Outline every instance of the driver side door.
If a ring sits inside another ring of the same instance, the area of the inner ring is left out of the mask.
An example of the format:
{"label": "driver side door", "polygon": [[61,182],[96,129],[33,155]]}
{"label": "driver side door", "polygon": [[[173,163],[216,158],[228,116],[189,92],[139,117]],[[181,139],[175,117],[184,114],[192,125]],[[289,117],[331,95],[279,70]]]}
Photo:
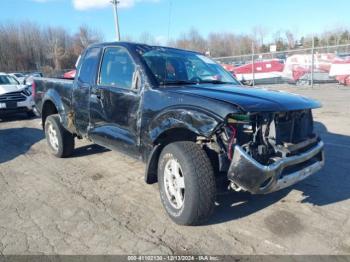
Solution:
{"label": "driver side door", "polygon": [[98,80],[96,84],[91,88],[90,103],[90,115],[91,127],[89,135],[96,143],[112,149],[121,151],[135,157],[139,157],[139,146],[140,128],[137,121],[139,117],[141,97],[139,91],[132,88],[133,78],[136,69],[136,65],[131,56],[126,48],[119,46],[114,47],[108,47],[104,49]]}

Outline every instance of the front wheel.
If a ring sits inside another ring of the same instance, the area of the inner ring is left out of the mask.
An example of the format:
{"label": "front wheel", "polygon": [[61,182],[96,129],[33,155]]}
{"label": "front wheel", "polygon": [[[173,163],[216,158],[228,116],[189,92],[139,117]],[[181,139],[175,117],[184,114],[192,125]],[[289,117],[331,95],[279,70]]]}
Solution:
{"label": "front wheel", "polygon": [[161,153],[158,166],[158,179],[161,201],[168,214],[175,223],[182,225],[197,225],[209,218],[214,208],[216,189],[213,169],[210,161],[204,150],[198,145],[192,142],[176,142],[166,146]]}
{"label": "front wheel", "polygon": [[63,127],[60,121],[60,117],[57,115],[51,115],[46,118],[45,124],[45,133],[47,141],[52,153],[57,157],[62,158],[67,157],[71,155],[74,149],[74,136],[68,131]]}

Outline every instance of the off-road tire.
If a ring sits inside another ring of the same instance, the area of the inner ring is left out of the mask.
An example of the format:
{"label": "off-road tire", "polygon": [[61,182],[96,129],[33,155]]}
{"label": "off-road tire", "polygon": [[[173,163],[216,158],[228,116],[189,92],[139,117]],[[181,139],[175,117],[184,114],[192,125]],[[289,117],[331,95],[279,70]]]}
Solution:
{"label": "off-road tire", "polygon": [[[73,154],[74,146],[75,146],[74,135],[72,134],[63,127],[60,121],[60,119],[59,115],[55,114],[56,115],[52,115],[48,116],[45,122],[45,134],[50,150],[52,154],[59,158],[63,158],[68,157]],[[49,125],[52,125],[57,134],[58,146],[57,150],[54,148],[52,146],[49,139],[48,130]]]}
{"label": "off-road tire", "polygon": [[[214,173],[210,160],[204,150],[198,145],[192,142],[175,142],[168,145],[162,150],[158,164],[158,179],[161,201],[167,213],[174,222],[180,225],[197,225],[201,224],[207,220],[213,212],[215,205],[216,189]],[[176,159],[180,165],[183,172],[185,186],[184,197],[184,202],[181,209],[174,208],[169,201],[165,191],[164,172],[166,164],[171,159]]]}

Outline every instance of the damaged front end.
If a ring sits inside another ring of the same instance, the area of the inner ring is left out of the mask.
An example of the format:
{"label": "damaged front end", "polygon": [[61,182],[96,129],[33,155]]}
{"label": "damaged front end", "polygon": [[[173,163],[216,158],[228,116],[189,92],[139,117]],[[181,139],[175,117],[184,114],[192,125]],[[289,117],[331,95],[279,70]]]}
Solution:
{"label": "damaged front end", "polygon": [[[225,152],[227,177],[231,183],[231,188],[237,191],[243,190],[248,191],[254,194],[264,194],[276,191],[292,185],[304,179],[318,171],[324,166],[324,145],[320,138],[313,133],[313,120],[311,110],[301,110],[290,112],[235,114],[229,115],[221,132],[217,134],[220,142]],[[223,154],[218,156],[223,164]]]}

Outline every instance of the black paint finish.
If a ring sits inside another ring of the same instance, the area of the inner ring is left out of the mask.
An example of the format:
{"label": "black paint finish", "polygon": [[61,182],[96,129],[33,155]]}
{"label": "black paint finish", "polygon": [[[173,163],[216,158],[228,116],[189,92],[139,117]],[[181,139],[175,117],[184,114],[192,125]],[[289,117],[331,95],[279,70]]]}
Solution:
{"label": "black paint finish", "polygon": [[[77,69],[77,76],[74,81],[53,79],[35,79],[36,90],[35,101],[37,109],[41,114],[46,103],[53,103],[61,117],[62,122],[65,127],[79,136],[85,136],[97,143],[109,148],[121,150],[146,161],[149,159],[157,140],[163,133],[175,128],[188,130],[195,134],[206,137],[210,137],[218,125],[222,123],[228,114],[234,113],[278,111],[279,112],[295,110],[319,108],[320,104],[316,101],[301,96],[280,92],[234,85],[203,84],[195,85],[159,86],[153,75],[140,54],[140,50],[159,48],[150,46],[130,43],[104,43],[91,46],[83,54]],[[134,63],[139,70],[142,84],[136,90],[133,85],[128,89],[111,86],[98,86],[100,60],[106,47],[122,46],[127,49]],[[89,61],[90,65],[83,70],[90,70],[90,77],[80,75],[82,69]],[[74,126],[68,125],[71,119]]]}

